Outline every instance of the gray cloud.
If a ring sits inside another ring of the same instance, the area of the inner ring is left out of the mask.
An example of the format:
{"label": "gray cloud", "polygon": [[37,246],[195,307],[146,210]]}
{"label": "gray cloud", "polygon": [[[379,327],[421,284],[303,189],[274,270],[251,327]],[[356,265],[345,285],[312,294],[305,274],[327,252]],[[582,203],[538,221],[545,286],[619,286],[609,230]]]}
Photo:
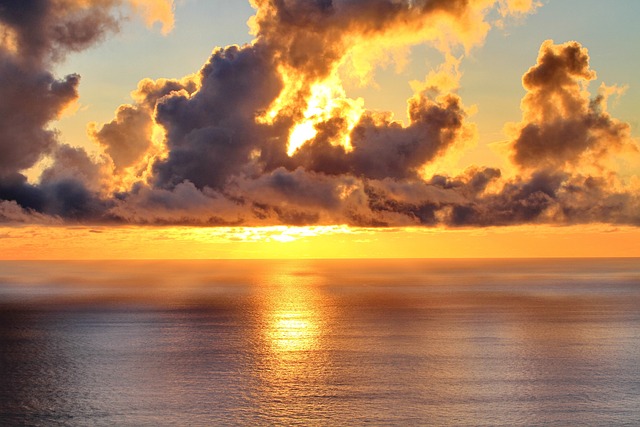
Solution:
{"label": "gray cloud", "polygon": [[70,75],[60,80],[55,79],[51,73],[41,69],[33,68],[0,50],[0,88],[0,156],[0,176],[14,173],[30,167],[38,161],[42,155],[50,152],[56,143],[56,133],[45,126],[52,120],[56,118],[66,106],[77,98],[77,87],[79,83],[79,75]]}
{"label": "gray cloud", "polygon": [[167,130],[168,159],[157,162],[154,167],[157,186],[170,188],[187,180],[202,188],[207,186],[221,190],[231,176],[240,172],[240,168],[248,162],[254,149],[269,144],[269,140],[276,137],[277,131],[255,122],[257,112],[266,109],[282,87],[272,59],[261,45],[240,47],[235,46],[216,50],[209,61],[200,72],[201,87],[193,96],[179,95],[164,98],[157,106],[157,121]]}
{"label": "gray cloud", "polygon": [[110,31],[115,31],[118,27],[117,20],[110,14],[112,7],[120,3],[113,0],[94,0],[89,7],[85,2],[78,0],[23,0],[21,1],[1,1],[0,6],[0,22],[5,28],[5,32],[10,32],[14,51],[21,57],[32,62],[39,62],[62,59],[67,53],[82,50],[92,45]]}

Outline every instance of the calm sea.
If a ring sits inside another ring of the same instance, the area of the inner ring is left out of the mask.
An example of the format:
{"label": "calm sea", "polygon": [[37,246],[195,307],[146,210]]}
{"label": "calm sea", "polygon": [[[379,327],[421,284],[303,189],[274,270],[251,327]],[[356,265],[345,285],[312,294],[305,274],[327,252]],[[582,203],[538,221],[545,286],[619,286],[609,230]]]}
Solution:
{"label": "calm sea", "polygon": [[285,425],[315,426],[524,425],[640,425],[640,259],[586,259],[576,260],[212,261],[50,262],[0,262],[0,426],[114,426],[225,425],[258,426]]}

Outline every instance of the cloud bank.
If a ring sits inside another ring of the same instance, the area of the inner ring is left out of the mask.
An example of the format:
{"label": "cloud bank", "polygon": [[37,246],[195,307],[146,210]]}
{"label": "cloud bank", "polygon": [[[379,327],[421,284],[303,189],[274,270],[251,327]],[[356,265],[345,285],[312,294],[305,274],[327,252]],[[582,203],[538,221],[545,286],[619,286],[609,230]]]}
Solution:
{"label": "cloud bank", "polygon": [[[342,224],[371,227],[402,226],[485,226],[539,223],[569,224],[597,222],[640,225],[639,189],[617,177],[612,159],[619,154],[639,150],[628,125],[608,115],[606,99],[618,89],[602,85],[594,98],[586,87],[597,75],[590,67],[588,51],[578,43],[543,42],[537,61],[523,77],[522,120],[507,126],[509,142],[503,147],[513,170],[471,165],[461,176],[429,175],[429,166],[470,145],[478,136],[458,89],[460,79],[458,50],[468,51],[482,44],[489,30],[510,17],[535,12],[537,2],[524,0],[478,1],[402,0],[251,0],[256,13],[249,23],[256,40],[247,45],[216,48],[199,73],[180,79],[143,80],[133,94],[134,103],[120,106],[111,122],[91,125],[89,135],[104,153],[94,160],[81,149],[61,145],[50,125],[78,96],[79,75],[55,78],[50,71],[52,64],[93,44],[119,28],[116,10],[123,2],[35,1],[0,3],[0,98],[7,101],[0,105],[0,221],[212,225],[311,225]],[[407,103],[409,123],[394,121],[390,113],[366,110],[363,99],[349,99],[343,85],[348,79],[368,83],[377,65],[394,61],[401,63],[409,48],[423,43],[439,49],[445,58],[441,66],[429,72]],[[172,2],[129,2],[131,8],[143,14],[148,25],[161,21],[164,33],[173,28]],[[23,173],[46,155],[53,160],[37,183],[29,183]]]}

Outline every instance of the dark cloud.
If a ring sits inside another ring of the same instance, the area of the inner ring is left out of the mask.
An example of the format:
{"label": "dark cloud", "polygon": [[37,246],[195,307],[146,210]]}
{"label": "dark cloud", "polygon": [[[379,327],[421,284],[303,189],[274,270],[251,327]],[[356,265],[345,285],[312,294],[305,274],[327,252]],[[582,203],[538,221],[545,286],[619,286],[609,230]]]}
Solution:
{"label": "dark cloud", "polygon": [[15,201],[0,200],[0,224],[4,223],[17,224],[42,224],[59,225],[63,223],[61,219],[42,214],[36,211],[30,209],[26,209]]}
{"label": "dark cloud", "polygon": [[255,149],[269,144],[269,140],[278,135],[266,126],[256,123],[256,114],[267,109],[282,87],[273,60],[261,45],[241,47],[234,46],[216,50],[209,61],[200,72],[201,87],[191,96],[177,94],[163,99],[157,106],[157,121],[167,130],[168,159],[157,162],[154,168],[157,186],[170,188],[187,180],[199,188],[208,187],[222,189],[232,175],[240,173],[242,166],[248,163]]}
{"label": "dark cloud", "polygon": [[482,32],[486,30],[481,20],[470,18],[470,12],[480,9],[484,6],[465,0],[432,0],[424,1],[402,0],[332,0],[254,0],[257,10],[254,29],[260,41],[269,45],[277,59],[293,69],[301,71],[303,76],[311,80],[317,80],[327,76],[332,70],[336,61],[343,59],[344,53],[354,41],[381,36],[394,37],[403,32],[418,32],[428,28],[433,31],[434,26],[430,19],[441,13],[449,15],[455,28],[452,35],[464,38],[471,35],[474,31]]}
{"label": "dark cloud", "polygon": [[175,224],[196,225],[240,225],[245,223],[246,209],[243,203],[236,201],[231,201],[220,194],[209,189],[199,190],[191,182],[184,182],[169,190],[158,188],[151,188],[145,185],[136,185],[129,192],[117,194],[113,202],[114,206],[109,208],[108,216],[117,222],[157,225],[171,225]]}
{"label": "dark cloud", "polygon": [[0,50],[0,118],[0,176],[12,174],[28,168],[37,162],[43,154],[49,154],[56,143],[56,133],[47,128],[47,124],[58,117],[63,109],[77,98],[78,75],[70,75],[58,81],[48,71],[32,67],[15,59],[15,58]]}
{"label": "dark cloud", "polygon": [[44,170],[40,178],[41,184],[45,186],[51,184],[66,181],[76,181],[92,187],[90,189],[97,192],[100,191],[99,183],[106,172],[103,165],[99,164],[89,157],[85,150],[64,145],[59,145],[51,155],[52,165]]}
{"label": "dark cloud", "polygon": [[49,123],[60,116],[66,107],[78,98],[79,75],[73,74],[57,80],[50,71],[51,61],[59,60],[68,52],[84,49],[98,40],[107,32],[116,28],[116,21],[109,13],[115,2],[104,0],[94,2],[90,5],[83,1],[63,0],[0,1],[0,111],[0,176],[13,175],[34,165],[43,155],[50,154],[57,143],[56,133],[48,127]]}
{"label": "dark cloud", "polygon": [[68,52],[79,51],[90,46],[103,37],[108,32],[118,29],[117,20],[111,14],[111,9],[120,2],[108,0],[98,0],[89,2],[78,0],[25,0],[19,1],[5,0],[0,3],[0,22],[11,35],[13,49],[22,58],[37,62],[62,59]]}
{"label": "dark cloud", "polygon": [[0,181],[0,200],[15,202],[23,208],[40,212],[44,212],[46,206],[44,191],[39,187],[28,183],[27,179],[23,174],[16,173],[5,175]]}
{"label": "dark cloud", "polygon": [[[86,182],[100,182],[97,178],[100,172],[97,165],[89,159],[84,151],[66,146],[61,146],[54,154],[54,165],[43,172],[41,183],[37,185],[30,184],[22,174],[17,173],[4,177],[0,182],[0,200],[16,203],[29,214],[44,214],[52,219],[48,220],[55,222],[56,218],[68,221],[106,221],[105,213],[112,203],[101,199],[98,192],[87,187]],[[38,222],[43,222],[44,215],[40,215]]]}

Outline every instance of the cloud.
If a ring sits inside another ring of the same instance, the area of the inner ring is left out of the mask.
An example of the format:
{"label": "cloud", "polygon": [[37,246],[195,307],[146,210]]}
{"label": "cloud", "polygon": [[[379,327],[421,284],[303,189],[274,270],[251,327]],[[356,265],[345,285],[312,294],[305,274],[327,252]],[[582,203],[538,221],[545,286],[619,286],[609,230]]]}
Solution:
{"label": "cloud", "polygon": [[103,221],[105,213],[113,202],[102,199],[99,192],[93,190],[84,184],[86,180],[94,180],[99,172],[96,165],[88,158],[83,150],[63,146],[56,150],[55,158],[62,161],[57,162],[50,168],[44,171],[42,182],[36,185],[28,183],[24,175],[16,173],[4,177],[0,182],[0,201],[15,203],[23,209],[25,213],[37,218],[52,217],[72,222],[83,221]]}
{"label": "cloud", "polygon": [[30,209],[25,209],[15,201],[0,200],[0,223],[25,224],[36,224],[59,225],[63,223],[63,219],[45,215]]}
{"label": "cloud", "polygon": [[[599,222],[640,225],[640,203],[637,191],[616,174],[610,160],[621,152],[638,150],[627,125],[607,113],[607,98],[621,91],[604,85],[593,98],[587,84],[595,78],[586,49],[576,42],[542,44],[536,64],[523,76],[522,120],[506,127],[510,139],[505,148],[517,174],[508,174],[498,168],[473,165],[457,176],[427,174],[451,152],[463,149],[476,141],[476,128],[459,93],[461,52],[481,44],[492,24],[502,25],[505,18],[530,13],[540,6],[536,1],[340,0],[252,0],[257,15],[250,22],[256,38],[250,45],[216,48],[200,72],[182,79],[143,80],[132,94],[134,102],[119,107],[112,122],[90,125],[90,135],[102,153],[93,159],[82,150],[61,145],[46,125],[77,97],[78,76],[56,79],[43,66],[32,68],[7,46],[26,52],[19,30],[5,36],[4,65],[15,64],[14,74],[22,74],[25,96],[12,99],[21,113],[33,109],[29,119],[20,126],[8,125],[0,133],[0,150],[10,159],[0,163],[0,196],[7,221],[26,221],[33,215],[78,222],[223,226],[312,225],[343,224],[368,227],[433,226],[457,227],[507,225],[531,223],[566,224]],[[415,93],[407,102],[409,123],[394,122],[391,113],[367,110],[362,100],[347,97],[342,79],[356,76],[366,83],[378,63],[410,46],[427,43],[443,52],[444,62],[426,75],[424,82],[411,84]],[[42,63],[60,58],[82,44],[48,41],[39,57]],[[21,173],[46,154],[53,160],[37,184],[29,183]],[[172,22],[163,18],[171,2],[146,3],[147,23],[159,19],[169,28]],[[88,38],[96,41],[117,22],[107,13],[103,29]],[[107,11],[119,2],[95,2],[98,11]],[[500,22],[491,22],[489,16],[496,9]],[[16,145],[18,137],[29,141]]]}
{"label": "cloud", "polygon": [[33,67],[8,55],[0,50],[0,82],[5,83],[0,85],[0,138],[0,176],[16,173],[30,167],[38,161],[43,154],[48,154],[56,144],[56,132],[46,127],[49,122],[59,117],[63,109],[78,98],[79,75],[70,75],[62,79],[57,79],[48,71]]}
{"label": "cloud", "polygon": [[[116,9],[124,3],[114,0],[28,0],[0,3],[0,117],[0,200],[15,201],[29,211],[34,210],[73,219],[93,218],[107,202],[99,202],[99,166],[87,157],[84,151],[59,145],[56,132],[49,124],[60,117],[66,109],[78,99],[79,74],[71,74],[62,78],[55,77],[51,70],[57,62],[63,61],[69,53],[81,51],[102,40],[107,34],[119,30]],[[55,164],[44,172],[39,186],[28,183],[22,172],[35,164],[45,156],[50,156]],[[150,22],[160,18],[169,19],[168,14],[160,15],[160,5],[170,6],[171,2],[160,1],[148,4],[143,9]],[[114,150],[110,153],[120,161]],[[136,149],[119,147],[124,151]]]}
{"label": "cloud", "polygon": [[144,186],[136,186],[130,191],[125,194],[119,194],[114,201],[114,206],[108,210],[109,217],[118,222],[158,225],[238,225],[244,222],[242,218],[243,210],[238,208],[237,204],[209,189],[199,190],[191,182],[184,182],[169,190]]}
{"label": "cloud", "polygon": [[[280,168],[292,171],[297,169],[328,174],[348,174],[370,178],[397,178],[416,177],[421,167],[470,134],[464,121],[466,114],[459,97],[452,93],[439,94],[434,86],[417,94],[409,103],[411,124],[405,128],[382,115],[358,110],[356,101],[345,98],[340,78],[331,71],[350,55],[350,49],[342,49],[356,37],[363,40],[372,31],[385,36],[404,26],[405,18],[426,29],[425,18],[445,14],[462,37],[467,33],[473,16],[483,22],[477,7],[447,2],[428,2],[417,4],[379,1],[374,6],[347,2],[258,2],[254,4],[258,9],[253,25],[258,37],[252,45],[217,49],[199,74],[200,87],[194,94],[179,94],[160,100],[157,105],[157,122],[166,130],[168,157],[154,164],[154,185],[165,189],[187,181],[199,188],[222,190],[234,176],[269,173]],[[296,150],[291,150],[292,136],[304,125],[313,135]],[[299,123],[316,101],[314,109],[321,111],[307,123]],[[418,43],[413,40],[399,40],[397,44]],[[432,40],[436,35],[426,34],[426,41]],[[465,24],[454,25],[458,16]],[[314,101],[314,91],[322,92]],[[319,51],[310,48],[317,45]]]}
{"label": "cloud", "polygon": [[89,3],[83,0],[27,0],[18,2],[4,2],[0,7],[0,26],[8,37],[4,39],[11,44],[10,50],[23,59],[38,63],[50,60],[62,60],[67,53],[80,51],[90,46],[103,37],[107,32],[116,30],[118,26],[116,18],[110,14],[111,8],[115,6],[117,1],[101,0]]}
{"label": "cloud", "polygon": [[148,26],[152,26],[157,22],[161,23],[162,33],[166,35],[173,30],[175,24],[173,11],[174,7],[173,0],[129,0],[135,11],[141,14]]}
{"label": "cloud", "polygon": [[267,108],[282,87],[268,51],[259,45],[241,48],[234,46],[216,50],[209,61],[199,73],[200,87],[195,94],[177,93],[163,99],[157,105],[157,121],[166,130],[168,157],[155,163],[155,185],[169,188],[187,180],[202,188],[206,186],[217,189],[223,188],[228,179],[248,163],[255,149],[278,135],[278,130],[256,122],[256,112]]}
{"label": "cloud", "polygon": [[537,64],[523,76],[523,85],[528,92],[522,101],[523,113],[523,122],[511,126],[511,132],[515,137],[513,144],[513,161],[523,167],[562,167],[566,165],[577,165],[588,156],[588,161],[595,162],[611,153],[633,144],[630,135],[630,126],[613,118],[606,112],[606,96],[600,95],[593,100],[585,89],[586,84],[596,78],[596,73],[590,69],[588,51],[576,42],[570,42],[557,46],[549,40],[542,43]]}
{"label": "cloud", "polygon": [[84,50],[102,39],[109,33],[119,30],[118,18],[115,10],[123,4],[129,4],[136,12],[141,14],[148,26],[160,21],[164,34],[173,29],[173,0],[24,0],[22,1],[4,1],[0,6],[0,32],[4,47],[24,58],[28,58],[34,61],[51,60],[61,61],[69,53]]}
{"label": "cloud", "polygon": [[194,77],[187,77],[181,80],[159,79],[155,81],[148,79],[141,81],[136,91],[132,92],[132,96],[136,102],[131,105],[121,105],[117,110],[115,119],[101,126],[95,123],[90,123],[88,131],[89,135],[104,151],[107,161],[112,166],[114,179],[110,183],[111,188],[117,190],[129,188],[136,181],[143,180],[151,173],[150,168],[154,160],[166,157],[166,148],[163,143],[165,133],[163,128],[155,122],[156,106],[161,99],[174,95],[183,95],[188,96],[197,90],[198,84]]}
{"label": "cloud", "polygon": [[415,178],[419,176],[419,169],[465,137],[465,111],[458,96],[451,94],[433,100],[424,94],[420,94],[409,101],[409,115],[410,123],[406,128],[391,120],[387,116],[374,113],[365,113],[350,133],[351,149],[347,150],[331,140],[342,134],[341,129],[346,123],[338,116],[318,126],[319,130],[318,135],[309,143],[301,147],[293,156],[293,161],[299,161],[306,169],[329,174],[349,174],[374,179],[394,178],[398,179]]}

